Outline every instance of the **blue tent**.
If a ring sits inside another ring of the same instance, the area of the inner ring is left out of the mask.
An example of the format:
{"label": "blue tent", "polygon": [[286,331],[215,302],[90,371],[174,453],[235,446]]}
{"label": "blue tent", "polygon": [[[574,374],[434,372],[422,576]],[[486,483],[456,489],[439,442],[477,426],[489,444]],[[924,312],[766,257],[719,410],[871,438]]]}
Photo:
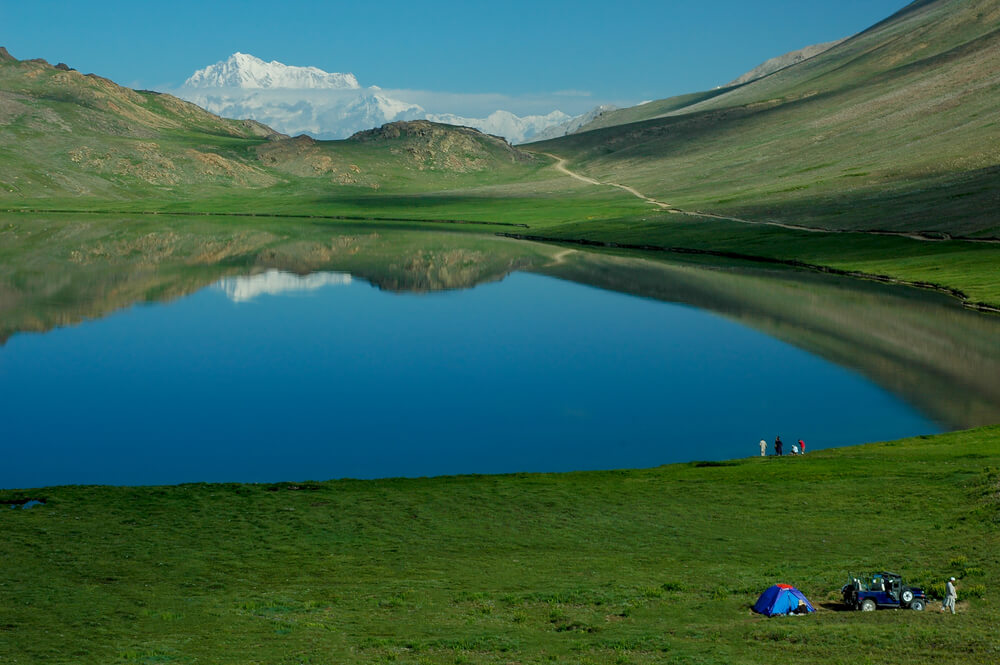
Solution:
{"label": "blue tent", "polygon": [[804,604],[805,612],[814,612],[815,609],[804,595],[795,587],[785,584],[776,584],[763,592],[753,607],[753,611],[766,616],[785,615],[790,614],[798,608],[800,604]]}

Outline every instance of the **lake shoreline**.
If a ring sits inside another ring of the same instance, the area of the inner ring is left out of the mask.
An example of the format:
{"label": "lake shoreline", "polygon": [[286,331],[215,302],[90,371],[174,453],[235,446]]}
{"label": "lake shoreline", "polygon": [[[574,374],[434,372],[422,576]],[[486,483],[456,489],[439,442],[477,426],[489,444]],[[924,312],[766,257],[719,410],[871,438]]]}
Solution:
{"label": "lake shoreline", "polygon": [[703,255],[749,262],[788,266],[828,274],[915,288],[937,292],[953,297],[970,310],[993,314],[1000,314],[1000,307],[982,302],[973,302],[962,290],[931,282],[907,280],[886,275],[853,270],[847,270],[819,264],[810,263],[794,259],[784,259],[729,251],[603,241],[580,238],[564,238],[552,236],[497,232],[497,236],[519,240],[548,243],[577,245],[600,248],[688,255]]}

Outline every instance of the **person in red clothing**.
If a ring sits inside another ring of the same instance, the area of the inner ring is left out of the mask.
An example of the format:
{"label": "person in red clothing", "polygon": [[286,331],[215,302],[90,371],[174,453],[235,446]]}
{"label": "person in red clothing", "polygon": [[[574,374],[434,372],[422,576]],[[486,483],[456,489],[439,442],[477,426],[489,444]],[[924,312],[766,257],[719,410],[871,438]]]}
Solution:
{"label": "person in red clothing", "polygon": [[798,442],[799,446],[800,454],[805,454],[806,450],[806,447],[804,442],[801,438]]}

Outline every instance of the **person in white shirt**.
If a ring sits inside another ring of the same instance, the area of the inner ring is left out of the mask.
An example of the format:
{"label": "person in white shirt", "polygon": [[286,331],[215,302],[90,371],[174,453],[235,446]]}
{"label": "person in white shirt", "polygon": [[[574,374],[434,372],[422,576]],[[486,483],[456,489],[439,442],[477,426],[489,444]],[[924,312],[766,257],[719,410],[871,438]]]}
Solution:
{"label": "person in white shirt", "polygon": [[766,456],[766,453],[767,445],[765,440],[761,440],[759,443],[760,452],[760,456]]}
{"label": "person in white shirt", "polygon": [[946,593],[942,605],[941,612],[945,612],[949,608],[952,614],[956,614],[955,605],[957,598],[957,592],[954,584],[956,580],[956,577],[951,577],[946,584]]}

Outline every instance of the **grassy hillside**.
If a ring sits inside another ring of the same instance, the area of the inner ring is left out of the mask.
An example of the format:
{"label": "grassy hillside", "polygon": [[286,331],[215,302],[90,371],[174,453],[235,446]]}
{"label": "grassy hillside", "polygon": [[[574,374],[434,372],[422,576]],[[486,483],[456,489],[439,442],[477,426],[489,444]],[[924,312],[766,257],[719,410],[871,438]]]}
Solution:
{"label": "grassy hillside", "polygon": [[377,135],[367,135],[344,141],[314,141],[306,137],[289,139],[256,122],[223,119],[170,95],[127,89],[99,76],[82,74],[64,65],[54,67],[43,60],[19,61],[4,51],[0,54],[0,204],[63,201],[205,200],[239,191],[244,195],[291,197],[325,192],[350,196],[376,191],[424,191],[522,180],[534,176],[542,163],[498,139],[473,130],[423,122],[397,124]]}
{"label": "grassy hillside", "polygon": [[[0,584],[0,660],[32,664],[269,663],[727,663],[987,663],[998,656],[998,560],[1000,430],[995,428],[812,453],[800,458],[751,458],[725,463],[692,463],[639,471],[253,485],[194,485],[144,488],[68,487],[1,493],[0,502],[41,498],[48,503],[28,510],[0,509],[0,551],[7,570]],[[948,575],[959,576],[959,615],[941,615],[933,602],[927,611],[840,612],[835,599],[849,571],[891,569],[939,594]],[[748,610],[759,593],[775,582],[795,583],[821,611],[808,617],[764,619]]]}
{"label": "grassy hillside", "polygon": [[666,116],[601,129],[528,146],[570,158],[572,167],[600,180],[630,184],[642,192],[686,210],[703,210],[756,220],[774,220],[825,228],[935,231],[963,235],[1000,236],[1000,161],[996,107],[1000,102],[1000,6],[993,0],[937,0],[916,2],[894,16],[818,56],[743,86],[645,105],[618,116],[622,122],[653,114]]}

